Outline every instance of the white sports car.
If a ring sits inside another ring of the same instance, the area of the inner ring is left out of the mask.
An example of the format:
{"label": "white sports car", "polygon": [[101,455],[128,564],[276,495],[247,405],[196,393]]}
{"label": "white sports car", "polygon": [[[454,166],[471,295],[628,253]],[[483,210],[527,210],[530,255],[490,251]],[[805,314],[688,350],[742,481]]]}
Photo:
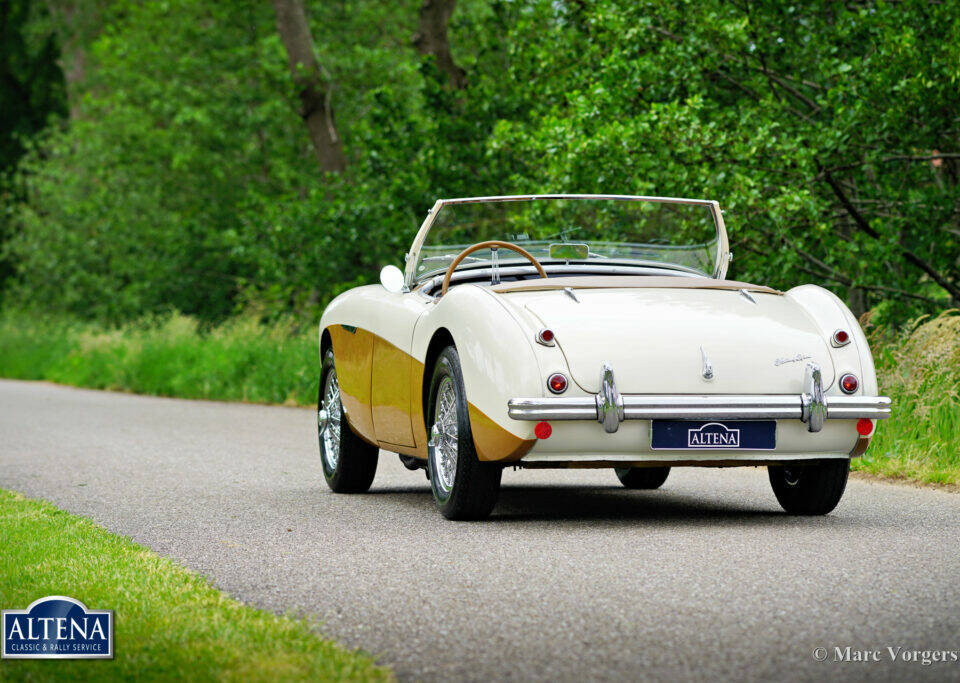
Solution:
{"label": "white sports car", "polygon": [[452,520],[487,517],[496,503],[503,467],[610,468],[627,488],[657,489],[675,466],[767,466],[773,491],[786,512],[824,515],[835,507],[844,491],[851,458],[864,454],[878,420],[890,415],[890,400],[879,395],[872,356],[857,320],[837,297],[819,286],[805,285],[786,291],[724,279],[731,256],[720,205],[714,201],[619,195],[530,195],[437,200],[407,252],[405,272],[391,265],[381,271],[381,284],[354,288],[331,301],[320,322],[319,444],[325,480],[335,492],[364,492],[374,480],[379,448],[397,453],[409,469],[425,468],[440,512]]}

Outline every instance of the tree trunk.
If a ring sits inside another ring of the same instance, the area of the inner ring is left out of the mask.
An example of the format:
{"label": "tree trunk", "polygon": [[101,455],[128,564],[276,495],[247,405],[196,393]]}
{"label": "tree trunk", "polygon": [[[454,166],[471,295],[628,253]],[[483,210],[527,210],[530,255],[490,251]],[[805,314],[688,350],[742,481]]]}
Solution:
{"label": "tree trunk", "polygon": [[46,6],[59,41],[60,53],[59,64],[65,80],[70,120],[77,119],[80,115],[79,103],[81,99],[81,91],[87,75],[87,60],[86,49],[95,38],[101,27],[100,2],[84,2],[80,0],[46,0]]}
{"label": "tree trunk", "polygon": [[331,100],[331,90],[328,76],[316,58],[314,44],[307,21],[303,0],[273,0],[279,34],[287,52],[289,66],[301,103],[300,114],[306,126],[321,169],[328,172],[342,172],[346,167],[346,159],[343,152],[342,142],[336,128]]}
{"label": "tree trunk", "polygon": [[462,89],[466,84],[465,71],[456,65],[451,55],[448,37],[448,24],[455,7],[455,0],[423,0],[419,13],[419,21],[418,30],[412,42],[420,54],[434,56],[438,68],[448,76],[450,86],[455,89]]}
{"label": "tree trunk", "polygon": [[848,292],[847,303],[854,316],[858,319],[868,310],[866,299],[866,293],[864,289],[859,287],[849,287]]}

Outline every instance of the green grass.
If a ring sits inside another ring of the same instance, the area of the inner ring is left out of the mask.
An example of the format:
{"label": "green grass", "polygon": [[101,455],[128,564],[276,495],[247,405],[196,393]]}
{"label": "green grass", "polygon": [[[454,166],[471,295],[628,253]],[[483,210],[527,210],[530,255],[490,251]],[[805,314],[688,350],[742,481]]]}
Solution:
{"label": "green grass", "polygon": [[893,398],[893,413],[891,418],[879,424],[874,438],[865,456],[854,461],[854,469],[877,475],[923,482],[960,485],[960,315],[955,311],[949,311],[936,318],[917,321],[905,334],[892,338],[875,333],[872,340],[881,392]]}
{"label": "green grass", "polygon": [[116,536],[87,520],[13,492],[0,489],[0,603],[5,608],[26,608],[32,601],[47,595],[69,595],[93,609],[114,609],[115,653],[114,660],[4,660],[0,665],[0,679],[142,679],[245,681],[268,680],[391,680],[390,670],[375,665],[370,657],[319,638],[304,621],[278,616],[241,604],[212,587],[205,579],[122,537]]}
{"label": "green grass", "polygon": [[19,379],[46,380],[75,386],[187,398],[306,405],[314,403],[317,395],[318,338],[315,326],[293,332],[288,321],[266,326],[249,317],[239,317],[212,329],[201,330],[194,319],[178,314],[148,318],[120,327],[109,328],[65,318],[8,311],[0,314],[0,376]]}
{"label": "green grass", "polygon": [[[0,315],[0,376],[25,379],[42,379],[70,385],[178,397],[310,405],[316,400],[317,336],[314,326],[294,331],[288,321],[265,326],[251,317],[240,317],[213,329],[201,329],[194,319],[178,314],[149,318],[114,329],[63,318],[8,311]],[[880,423],[867,455],[853,462],[855,469],[878,475],[931,483],[960,485],[960,317],[954,310],[931,320],[920,320],[900,336],[875,331],[871,338],[882,392],[894,398],[893,418]]]}

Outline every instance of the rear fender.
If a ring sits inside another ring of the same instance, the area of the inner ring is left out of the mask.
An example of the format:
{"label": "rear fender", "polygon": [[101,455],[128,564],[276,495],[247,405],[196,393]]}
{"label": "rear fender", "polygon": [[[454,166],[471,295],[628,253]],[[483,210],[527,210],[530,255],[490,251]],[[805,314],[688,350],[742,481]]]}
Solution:
{"label": "rear fender", "polygon": [[427,352],[431,341],[441,328],[450,334],[457,349],[460,360],[475,441],[480,459],[506,461],[520,459],[534,443],[533,423],[512,420],[507,414],[507,401],[517,396],[538,396],[542,394],[541,372],[531,336],[495,294],[474,285],[461,285],[451,289],[418,322],[414,332],[413,351],[415,359],[425,365],[423,381],[428,387],[433,369],[427,366]]}
{"label": "rear fender", "polygon": [[[878,386],[873,357],[863,331],[856,318],[846,305],[833,293],[819,286],[809,284],[796,287],[786,292],[785,296],[793,300],[805,310],[824,335],[835,366],[837,380],[846,372],[855,373],[861,382],[855,395],[878,396]],[[851,336],[851,343],[841,347],[835,347],[829,342],[837,329],[845,329]],[[829,390],[829,394],[842,394],[835,383]]]}

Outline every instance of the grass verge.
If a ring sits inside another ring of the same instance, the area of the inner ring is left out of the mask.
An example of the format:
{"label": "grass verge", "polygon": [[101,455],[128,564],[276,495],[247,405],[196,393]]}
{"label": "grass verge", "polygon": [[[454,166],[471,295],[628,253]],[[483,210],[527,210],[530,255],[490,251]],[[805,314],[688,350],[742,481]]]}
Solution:
{"label": "grass verge", "polygon": [[959,485],[960,481],[960,315],[955,311],[949,311],[936,318],[918,320],[901,335],[891,336],[876,332],[871,339],[881,392],[893,398],[893,413],[891,418],[880,423],[875,436],[865,456],[854,461],[854,469],[875,475],[929,483]]}
{"label": "grass verge", "polygon": [[202,329],[194,318],[178,314],[150,317],[119,327],[107,327],[62,317],[7,311],[0,314],[0,376],[17,379],[45,380],[75,386],[173,397],[297,405],[309,405],[316,402],[319,343],[315,327],[294,332],[289,321],[266,326],[251,317],[238,317],[214,328]]}
{"label": "grass verge", "polygon": [[[249,317],[236,319],[211,329],[201,329],[194,319],[178,314],[149,318],[120,327],[106,328],[90,323],[11,311],[0,314],[0,377],[46,380],[70,385],[176,397],[312,405],[316,397],[318,341],[314,328],[292,332],[289,322],[266,326]],[[881,390],[894,400],[893,418],[880,423],[867,455],[854,461],[854,469],[876,475],[928,483],[960,485],[960,316],[955,311],[917,322],[900,335],[875,330],[871,338]]]}
{"label": "grass verge", "polygon": [[58,680],[76,679],[255,680],[391,680],[390,670],[376,666],[369,656],[318,638],[306,623],[254,609],[224,595],[199,576],[126,539],[110,533],[89,521],[10,491],[0,490],[0,603],[5,608],[26,608],[33,600],[48,595],[69,595],[93,609],[114,609],[115,653],[114,660],[4,660],[0,665],[0,678]]}

